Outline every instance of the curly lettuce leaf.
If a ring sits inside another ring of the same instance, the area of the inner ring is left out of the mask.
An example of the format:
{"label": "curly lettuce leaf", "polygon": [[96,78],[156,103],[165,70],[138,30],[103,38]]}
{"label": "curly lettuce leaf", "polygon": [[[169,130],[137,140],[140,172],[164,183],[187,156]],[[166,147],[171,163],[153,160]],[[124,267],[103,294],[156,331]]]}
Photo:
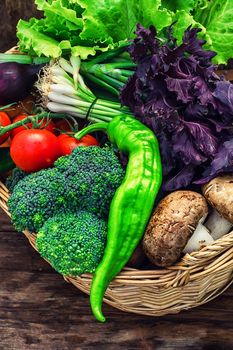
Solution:
{"label": "curly lettuce leaf", "polygon": [[104,48],[99,48],[99,46],[95,46],[91,47],[80,45],[76,45],[71,48],[71,54],[74,56],[78,56],[82,57],[83,60],[85,60],[90,56],[95,56],[96,53],[101,50],[101,52],[107,51],[108,49],[108,47]]}
{"label": "curly lettuce leaf", "polygon": [[183,37],[185,31],[189,26],[201,28],[202,30],[201,34],[202,38],[205,34],[206,30],[199,22],[196,22],[192,15],[184,10],[177,10],[173,17],[173,22],[175,22],[175,23],[173,27],[173,34],[176,39],[177,39],[179,45],[182,41]]}
{"label": "curly lettuce leaf", "polygon": [[[56,57],[62,48],[61,42],[66,41],[70,41],[70,49],[73,54],[79,54],[82,59],[86,59],[89,55],[95,55],[97,51],[105,51],[120,46],[123,42],[135,37],[134,33],[137,23],[140,22],[147,26],[152,24],[156,25],[157,29],[161,30],[172,23],[172,14],[166,9],[161,7],[161,0],[99,0],[95,1],[91,0],[34,0],[39,10],[44,11],[44,18],[40,20],[31,19],[28,24],[18,25],[18,36],[21,50],[32,50],[37,53],[35,54]],[[49,43],[53,43],[53,49],[47,50]],[[58,46],[56,51],[54,45]],[[57,44],[53,40],[58,42]]]}
{"label": "curly lettuce leaf", "polygon": [[84,23],[84,28],[80,36],[84,40],[92,40],[96,43],[99,41],[105,43],[113,44],[122,40],[127,40],[133,38],[136,25],[139,22],[145,26],[149,26],[152,24],[156,25],[156,29],[160,30],[172,23],[172,15],[165,9],[161,9],[161,0],[99,0],[94,2],[91,0],[77,0],[77,3],[85,9],[82,15]]}
{"label": "curly lettuce leaf", "polygon": [[168,9],[171,11],[175,12],[178,10],[182,10],[189,11],[193,9],[198,1],[199,0],[162,0],[162,5],[163,7]]}
{"label": "curly lettuce leaf", "polygon": [[148,28],[152,25],[156,26],[157,31],[161,31],[164,28],[172,24],[173,19],[172,17],[172,13],[165,8],[164,9],[161,5],[161,0],[139,0],[138,3],[139,15],[138,20],[143,26]]}
{"label": "curly lettuce leaf", "polygon": [[62,55],[62,51],[59,46],[59,42],[54,39],[43,34],[35,30],[31,27],[30,23],[26,22],[27,21],[20,20],[17,27],[18,31],[18,37],[20,41],[20,50],[26,52],[33,54],[35,53],[38,56],[45,55],[43,56],[56,58]]}
{"label": "curly lettuce leaf", "polygon": [[37,5],[38,10],[44,11],[45,16],[48,16],[52,14],[53,18],[54,16],[58,16],[64,18],[65,18],[70,22],[74,24],[79,28],[82,28],[83,24],[83,23],[82,19],[77,17],[77,14],[75,10],[66,7],[70,5],[68,1],[54,0],[50,2],[48,2],[44,0],[35,0],[35,4]]}
{"label": "curly lettuce leaf", "polygon": [[206,29],[206,38],[207,42],[206,47],[218,53],[214,60],[216,64],[226,63],[228,59],[233,57],[233,45],[232,47],[233,39],[233,0],[227,0],[223,1],[221,0],[210,1],[205,1],[205,6],[201,7],[197,7],[194,13],[194,19],[203,25]]}
{"label": "curly lettuce leaf", "polygon": [[112,44],[115,42],[131,38],[133,34],[137,20],[137,12],[134,0],[113,0],[109,1],[105,0],[99,0],[94,2],[91,0],[77,0],[80,6],[82,6],[84,10],[82,17],[83,18],[84,26],[83,30],[80,36],[83,40],[89,40],[95,43],[99,42],[103,43]]}

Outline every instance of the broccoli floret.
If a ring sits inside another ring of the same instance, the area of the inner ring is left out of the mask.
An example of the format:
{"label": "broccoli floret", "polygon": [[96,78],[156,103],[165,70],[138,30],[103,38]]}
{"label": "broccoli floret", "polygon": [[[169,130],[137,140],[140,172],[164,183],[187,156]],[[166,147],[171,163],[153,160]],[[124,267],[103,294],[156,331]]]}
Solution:
{"label": "broccoli floret", "polygon": [[90,273],[94,272],[99,263],[102,258],[106,243],[107,229],[107,223],[92,213],[85,211],[78,211],[80,212],[61,214],[49,219],[40,230],[37,236],[36,243],[38,249],[42,257],[49,261],[55,270],[64,275],[76,276],[85,273]]}
{"label": "broccoli floret", "polygon": [[106,218],[109,212],[110,204],[116,190],[122,182],[125,172],[113,150],[109,147],[102,148],[93,146],[91,147],[81,147],[81,146],[74,149],[71,155],[59,158],[55,163],[55,167],[64,174],[66,181],[66,187],[67,193],[73,194],[71,206],[75,205],[82,209],[87,209],[99,216]]}
{"label": "broccoli floret", "polygon": [[122,182],[124,175],[124,171],[121,166],[119,161],[112,149],[96,147],[77,147],[70,156],[61,157],[55,164],[54,168],[38,171],[27,176],[15,185],[13,192],[8,202],[9,210],[12,216],[12,221],[18,231],[27,229],[31,232],[38,232],[46,220],[56,214],[67,210],[75,212],[79,209],[85,209],[95,214],[100,217],[107,218],[111,202],[115,192]]}
{"label": "broccoli floret", "polygon": [[64,188],[65,178],[57,169],[53,168],[51,169],[42,170],[27,176],[18,183],[14,188],[13,192],[8,201],[8,205],[15,228],[19,231],[27,229],[31,232],[37,232],[48,218],[63,210],[67,207],[67,201],[65,197]]}
{"label": "broccoli floret", "polygon": [[18,168],[14,168],[11,174],[6,180],[6,186],[10,192],[11,194],[13,191],[13,190],[17,183],[28,175],[29,175],[28,173]]}

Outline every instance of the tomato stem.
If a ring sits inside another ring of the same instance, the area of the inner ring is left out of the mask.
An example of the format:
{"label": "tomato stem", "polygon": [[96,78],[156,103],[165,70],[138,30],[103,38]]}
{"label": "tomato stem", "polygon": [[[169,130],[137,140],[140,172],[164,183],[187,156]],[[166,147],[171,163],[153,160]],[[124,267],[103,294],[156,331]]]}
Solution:
{"label": "tomato stem", "polygon": [[58,113],[51,113],[44,112],[34,115],[30,115],[26,117],[24,118],[26,119],[21,120],[4,127],[0,126],[0,136],[4,135],[6,133],[11,131],[16,128],[21,126],[25,126],[26,123],[31,123],[34,125],[39,125],[41,119],[47,119],[60,118],[64,119],[68,117],[67,115]]}

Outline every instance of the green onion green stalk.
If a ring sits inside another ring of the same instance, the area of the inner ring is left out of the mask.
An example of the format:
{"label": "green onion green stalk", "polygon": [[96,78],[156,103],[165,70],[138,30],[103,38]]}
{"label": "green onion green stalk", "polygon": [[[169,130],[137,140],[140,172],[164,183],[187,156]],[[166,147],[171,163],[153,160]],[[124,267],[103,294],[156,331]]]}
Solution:
{"label": "green onion green stalk", "polygon": [[[71,56],[70,60],[68,60],[61,58],[56,62],[51,64],[43,69],[43,73],[36,86],[40,92],[42,97],[42,106],[52,112],[57,113],[61,113],[88,120],[91,122],[109,122],[116,116],[122,113],[133,116],[128,107],[122,107],[120,103],[118,102],[97,98],[95,94],[88,88],[80,73],[81,63],[80,58]],[[121,83],[125,84],[125,79]],[[105,83],[104,78],[101,82]]]}
{"label": "green onion green stalk", "polygon": [[45,64],[49,63],[49,58],[45,57],[33,57],[25,54],[1,53],[0,54],[0,63],[4,63],[13,62],[21,64],[27,64],[32,65],[30,64],[38,65]]}
{"label": "green onion green stalk", "polygon": [[86,62],[82,62],[81,67],[81,74],[85,77],[92,81],[95,85],[100,87],[117,96],[119,96],[120,89],[127,83],[128,79],[134,72],[136,65],[131,59],[127,53],[125,52],[118,56],[114,56],[114,50],[105,53],[90,61]]}

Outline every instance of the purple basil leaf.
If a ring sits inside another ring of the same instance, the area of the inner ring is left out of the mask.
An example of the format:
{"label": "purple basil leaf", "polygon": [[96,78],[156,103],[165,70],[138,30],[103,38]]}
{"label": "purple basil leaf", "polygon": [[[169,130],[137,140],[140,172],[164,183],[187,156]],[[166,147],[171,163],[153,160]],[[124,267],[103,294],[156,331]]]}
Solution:
{"label": "purple basil leaf", "polygon": [[184,108],[183,114],[186,119],[189,120],[196,120],[194,119],[199,118],[206,117],[208,114],[208,110],[207,106],[203,106],[199,104],[201,103],[195,102],[197,103],[189,103],[186,108]]}
{"label": "purple basil leaf", "polygon": [[163,176],[165,176],[166,177],[172,170],[175,166],[176,164],[176,160],[173,156],[173,147],[171,142],[170,141],[169,136],[164,133],[161,133],[159,139],[159,144],[162,161],[164,165],[163,168]]}
{"label": "purple basil leaf", "polygon": [[218,145],[218,141],[216,137],[214,135],[211,129],[206,125],[199,122],[184,121],[185,125],[188,129],[190,133],[193,137],[195,141],[196,146],[201,152],[207,156],[212,156],[216,153]]}
{"label": "purple basil leaf", "polygon": [[205,44],[205,40],[198,39],[197,34],[202,30],[199,28],[193,28],[189,27],[184,33],[183,42],[181,45],[175,48],[170,56],[174,60],[175,56],[182,56],[186,53],[188,53],[194,56],[196,56],[201,60],[203,64],[209,64],[211,60],[216,54],[215,52],[211,51],[204,50],[202,46]]}
{"label": "purple basil leaf", "polygon": [[219,148],[209,168],[203,175],[214,175],[219,172],[223,171],[233,166],[233,136],[232,139],[224,142]]}
{"label": "purple basil leaf", "polygon": [[177,155],[175,156],[182,160],[185,165],[194,164],[194,165],[198,165],[206,161],[207,159],[202,153],[198,151],[193,140],[190,136],[187,130],[183,129],[182,131],[173,135],[172,140],[174,151]]}
{"label": "purple basil leaf", "polygon": [[215,156],[209,167],[204,171],[202,179],[194,182],[197,184],[202,184],[207,182],[211,179],[220,174],[228,172],[233,172],[233,136],[231,140],[226,141],[219,147],[218,151]]}
{"label": "purple basil leaf", "polygon": [[192,102],[193,101],[195,97],[189,93],[190,89],[193,83],[193,80],[191,76],[189,79],[177,79],[169,77],[168,77],[164,79],[166,80],[168,90],[172,92],[175,92],[177,96],[177,99],[183,102],[184,103]]}
{"label": "purple basil leaf", "polygon": [[214,93],[213,91],[213,95],[215,98],[219,103],[219,108],[220,112],[225,113],[230,113],[232,117],[232,123],[233,121],[233,84],[229,83],[231,82],[222,81],[218,81],[216,84],[216,87]]}
{"label": "purple basil leaf", "polygon": [[213,125],[214,126],[217,133],[221,133],[221,136],[223,136],[223,131],[227,131],[228,133],[226,135],[232,134],[233,132],[233,124],[229,124],[229,123],[227,124],[226,122],[224,123],[220,121],[212,119],[213,118],[208,118],[209,123]]}
{"label": "purple basil leaf", "polygon": [[156,29],[152,26],[148,29],[144,28],[141,24],[137,24],[137,28],[135,34],[136,32],[137,37],[138,38],[134,39],[133,43],[129,48],[128,50],[132,58],[136,61],[137,61],[144,58],[149,53],[156,53],[159,48],[159,41],[155,39],[156,33]]}
{"label": "purple basil leaf", "polygon": [[143,103],[139,101],[141,100],[142,87],[142,83],[137,79],[136,75],[132,75],[128,80],[127,84],[122,88],[121,93],[121,103],[124,105],[126,105],[132,110],[137,106]]}
{"label": "purple basil leaf", "polygon": [[170,191],[174,191],[181,188],[185,188],[189,185],[190,185],[194,177],[195,171],[194,167],[192,166],[185,166],[183,169],[176,173],[176,175],[172,177],[168,180],[164,182],[163,187],[164,190],[170,192]]}
{"label": "purple basil leaf", "polygon": [[198,62],[194,57],[190,56],[191,57],[180,57],[174,62],[176,63],[172,63],[169,65],[169,69],[167,72],[167,73],[170,77],[184,79],[191,78],[196,71],[196,69]]}
{"label": "purple basil leaf", "polygon": [[213,94],[204,78],[203,78],[199,76],[193,78],[194,88],[194,96],[196,96],[200,102],[200,103],[202,106],[206,106],[209,104],[211,104],[216,110],[216,103]]}

